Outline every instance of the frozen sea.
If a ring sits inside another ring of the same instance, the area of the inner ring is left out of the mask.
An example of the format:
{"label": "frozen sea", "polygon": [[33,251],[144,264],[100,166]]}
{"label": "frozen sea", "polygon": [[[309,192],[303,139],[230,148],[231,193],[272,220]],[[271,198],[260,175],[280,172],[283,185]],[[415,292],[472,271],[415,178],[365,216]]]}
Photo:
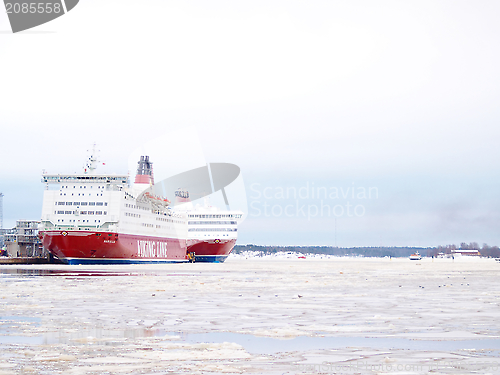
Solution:
{"label": "frozen sea", "polygon": [[77,266],[45,265],[0,267],[0,374],[331,374],[500,374],[500,263],[492,259],[467,258],[443,259],[361,258],[308,256],[305,260],[289,254],[261,257],[250,254],[231,255],[224,264],[187,264],[108,266]]}

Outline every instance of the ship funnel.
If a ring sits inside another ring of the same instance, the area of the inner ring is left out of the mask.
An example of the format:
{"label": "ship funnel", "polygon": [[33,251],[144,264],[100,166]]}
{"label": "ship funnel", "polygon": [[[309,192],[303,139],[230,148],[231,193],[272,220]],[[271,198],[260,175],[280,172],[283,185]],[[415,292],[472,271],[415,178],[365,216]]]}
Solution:
{"label": "ship funnel", "polygon": [[135,179],[135,184],[144,184],[153,185],[154,183],[153,173],[152,166],[152,162],[149,161],[149,156],[141,156],[138,164],[137,173]]}
{"label": "ship funnel", "polygon": [[189,195],[189,193],[187,190],[179,188],[175,192],[175,205],[181,204],[183,203],[187,203],[191,202]]}

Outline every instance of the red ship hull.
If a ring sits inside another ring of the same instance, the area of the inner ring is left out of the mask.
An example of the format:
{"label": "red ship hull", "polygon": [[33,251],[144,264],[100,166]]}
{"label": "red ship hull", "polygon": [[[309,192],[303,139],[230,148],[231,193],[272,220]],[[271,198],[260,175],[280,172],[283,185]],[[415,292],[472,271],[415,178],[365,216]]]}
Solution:
{"label": "red ship hull", "polygon": [[185,240],[127,234],[89,231],[47,231],[40,234],[43,247],[66,264],[98,264],[133,263],[154,263],[187,262],[187,248]]}
{"label": "red ship hull", "polygon": [[188,240],[188,253],[193,253],[195,257],[195,262],[204,262],[221,263],[225,261],[233,249],[236,242],[236,238],[231,240]]}

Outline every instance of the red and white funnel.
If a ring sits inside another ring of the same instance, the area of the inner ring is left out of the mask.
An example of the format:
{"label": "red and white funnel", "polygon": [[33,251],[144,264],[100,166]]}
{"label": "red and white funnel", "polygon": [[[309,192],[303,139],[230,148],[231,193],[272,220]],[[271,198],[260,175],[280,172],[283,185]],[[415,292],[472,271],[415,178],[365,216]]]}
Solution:
{"label": "red and white funnel", "polygon": [[185,203],[190,203],[191,201],[189,196],[189,192],[186,190],[179,188],[175,193],[175,205],[177,205]]}
{"label": "red and white funnel", "polygon": [[152,162],[149,161],[149,156],[141,156],[138,164],[137,173],[135,179],[135,184],[141,184],[154,185],[154,180],[152,166]]}

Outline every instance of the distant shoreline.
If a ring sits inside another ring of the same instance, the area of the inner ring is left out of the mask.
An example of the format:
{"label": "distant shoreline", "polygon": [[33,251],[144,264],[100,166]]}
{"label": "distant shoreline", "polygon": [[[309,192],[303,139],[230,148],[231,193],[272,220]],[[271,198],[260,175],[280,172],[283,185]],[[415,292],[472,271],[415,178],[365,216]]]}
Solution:
{"label": "distant shoreline", "polygon": [[[438,253],[444,253],[444,256],[452,256],[451,248],[433,247],[360,247],[345,248],[328,246],[274,246],[252,245],[236,245],[231,253],[238,254],[250,251],[255,252],[259,252],[265,255],[270,255],[279,253],[307,254],[342,256],[384,257],[403,258],[408,257],[417,251],[422,257],[438,257]],[[481,253],[481,257],[500,257],[500,253],[495,246],[492,251]]]}

